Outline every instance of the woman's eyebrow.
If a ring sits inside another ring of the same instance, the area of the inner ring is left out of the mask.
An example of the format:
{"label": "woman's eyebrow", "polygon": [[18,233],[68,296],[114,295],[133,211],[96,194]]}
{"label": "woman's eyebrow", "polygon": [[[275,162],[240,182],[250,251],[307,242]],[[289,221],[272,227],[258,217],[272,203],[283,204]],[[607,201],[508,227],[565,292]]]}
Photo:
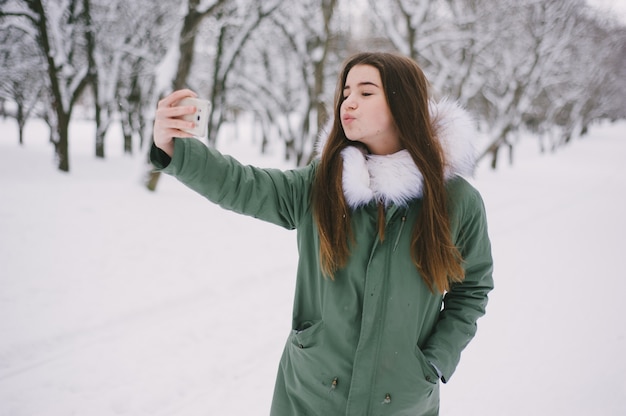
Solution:
{"label": "woman's eyebrow", "polygon": [[[369,85],[373,86],[377,88],[381,88],[375,83],[370,81],[365,81],[358,83],[357,86],[369,86]],[[343,89],[348,89],[352,88],[350,86],[346,84]]]}

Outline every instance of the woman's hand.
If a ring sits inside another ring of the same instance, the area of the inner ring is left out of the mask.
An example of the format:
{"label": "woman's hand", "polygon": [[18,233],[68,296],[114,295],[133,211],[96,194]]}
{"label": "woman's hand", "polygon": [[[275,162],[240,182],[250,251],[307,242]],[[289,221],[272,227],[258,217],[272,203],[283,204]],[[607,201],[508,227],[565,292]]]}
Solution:
{"label": "woman's hand", "polygon": [[180,117],[186,115],[193,114],[196,110],[194,106],[176,106],[181,99],[188,97],[198,97],[192,90],[184,89],[173,92],[158,102],[153,130],[153,138],[156,146],[172,157],[174,152],[174,144],[173,137],[184,138],[189,138],[194,136],[181,129],[190,129],[194,127],[194,122],[181,119]]}

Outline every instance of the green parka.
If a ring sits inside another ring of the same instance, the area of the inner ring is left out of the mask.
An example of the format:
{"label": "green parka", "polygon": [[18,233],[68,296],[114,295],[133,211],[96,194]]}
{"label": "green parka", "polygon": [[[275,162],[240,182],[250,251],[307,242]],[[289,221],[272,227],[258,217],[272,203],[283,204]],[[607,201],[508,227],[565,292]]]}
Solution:
{"label": "green parka", "polygon": [[[439,371],[444,382],[449,380],[459,361],[461,352],[476,333],[476,320],[484,314],[488,293],[492,288],[492,261],[484,208],[479,193],[455,171],[470,167],[464,145],[447,153],[454,160],[446,174],[452,236],[464,259],[465,279],[444,295],[430,292],[411,259],[410,244],[413,225],[421,208],[421,176],[409,158],[396,156],[373,158],[351,147],[344,151],[344,191],[352,209],[352,227],[356,241],[347,265],[336,273],[334,280],[325,278],[320,270],[318,230],[311,211],[311,190],[318,163],[314,162],[303,168],[284,171],[245,166],[194,139],[175,139],[175,150],[172,160],[154,146],[150,157],[156,168],[174,176],[191,188],[224,208],[255,217],[297,231],[299,258],[292,324],[279,366],[271,411],[272,416],[345,416],[385,415],[404,416],[437,415],[439,406]],[[386,204],[386,233],[384,241],[379,240],[377,224],[377,201]],[[448,134],[442,139],[446,145],[458,139]],[[459,122],[457,115],[448,115],[445,122]],[[464,126],[455,126],[447,131],[462,131]],[[388,184],[392,191],[384,192]]]}

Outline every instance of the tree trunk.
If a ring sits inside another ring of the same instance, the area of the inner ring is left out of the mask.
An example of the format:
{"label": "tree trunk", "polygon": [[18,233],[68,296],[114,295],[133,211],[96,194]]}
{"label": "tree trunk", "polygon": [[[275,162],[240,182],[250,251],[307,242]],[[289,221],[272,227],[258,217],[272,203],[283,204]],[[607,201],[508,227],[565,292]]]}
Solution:
{"label": "tree trunk", "polygon": [[24,142],[24,125],[20,124],[18,126],[19,144],[21,146],[23,146]]}
{"label": "tree trunk", "polygon": [[160,172],[150,172],[148,175],[148,179],[146,185],[147,189],[151,191],[155,191],[160,177]]}
{"label": "tree trunk", "polygon": [[102,114],[102,109],[98,101],[98,97],[96,93],[95,116],[96,127],[95,148],[95,157],[105,159],[105,148],[104,143],[105,141],[106,129],[103,125]]}
{"label": "tree trunk", "polygon": [[[76,98],[81,94],[87,84],[89,74],[82,79],[78,80],[74,79],[69,84],[77,85],[74,90],[68,91],[62,91],[63,87],[61,81],[63,68],[56,65],[55,58],[55,52],[51,46],[48,34],[48,27],[47,16],[41,0],[35,0],[27,3],[36,18],[32,18],[37,30],[37,40],[43,56],[46,61],[46,70],[50,84],[51,106],[52,117],[56,118],[56,120],[51,120],[49,124],[51,129],[51,137],[54,144],[58,165],[58,169],[65,172],[69,172],[70,166],[69,160],[68,143],[69,125],[73,103]],[[63,99],[65,92],[66,100]]]}
{"label": "tree trunk", "polygon": [[57,159],[58,169],[64,172],[69,172],[70,169],[68,137],[69,133],[69,115],[65,114],[62,110],[57,112],[57,136],[54,145]]}
{"label": "tree trunk", "polygon": [[69,172],[70,168],[68,146],[68,133],[70,116],[64,107],[59,79],[48,36],[47,21],[46,14],[43,6],[41,0],[34,0],[29,6],[38,18],[36,21],[38,33],[38,40],[43,53],[47,61],[47,71],[51,86],[52,105],[56,122],[50,123],[51,132],[51,136],[55,138],[53,141],[58,165],[58,169],[64,172]]}
{"label": "tree trunk", "polygon": [[497,168],[498,155],[500,148],[498,145],[497,147],[493,148],[490,153],[491,153],[492,158],[491,159],[491,169],[494,170]]}
{"label": "tree trunk", "polygon": [[90,0],[83,0],[84,16],[83,16],[87,29],[85,36],[87,47],[88,73],[88,82],[92,87],[94,96],[95,110],[96,135],[95,140],[95,154],[97,158],[105,159],[105,149],[104,144],[108,121],[108,116],[107,120],[103,121],[103,110],[107,111],[103,106],[101,102],[98,68],[95,61],[96,47],[96,41],[93,27],[90,4]]}
{"label": "tree trunk", "polygon": [[121,122],[123,137],[123,151],[128,154],[132,154],[132,134],[133,134],[131,121],[130,119],[131,115],[122,113],[121,116]]}
{"label": "tree trunk", "polygon": [[17,112],[16,119],[18,124],[19,140],[19,144],[22,145],[24,144],[23,137],[23,133],[25,122],[24,115],[24,111],[23,104],[19,102],[17,104]]}

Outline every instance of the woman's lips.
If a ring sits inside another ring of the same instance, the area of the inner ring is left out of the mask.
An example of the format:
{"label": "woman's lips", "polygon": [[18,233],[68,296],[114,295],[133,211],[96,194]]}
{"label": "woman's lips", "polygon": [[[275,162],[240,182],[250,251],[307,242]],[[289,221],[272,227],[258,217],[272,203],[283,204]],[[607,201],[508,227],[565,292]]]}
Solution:
{"label": "woman's lips", "polygon": [[355,120],[356,118],[354,116],[350,115],[344,115],[342,118],[343,123],[349,123]]}

